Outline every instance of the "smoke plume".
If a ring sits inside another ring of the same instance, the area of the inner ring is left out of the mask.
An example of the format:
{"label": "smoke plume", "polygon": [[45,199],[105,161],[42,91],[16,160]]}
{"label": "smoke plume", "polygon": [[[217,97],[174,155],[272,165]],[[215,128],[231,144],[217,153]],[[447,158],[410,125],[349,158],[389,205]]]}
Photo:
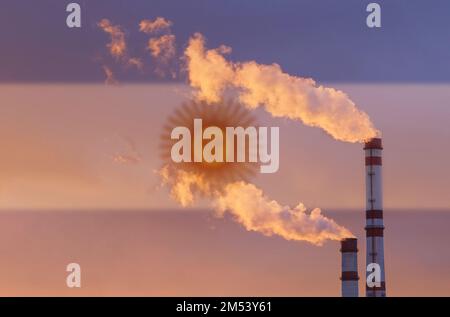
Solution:
{"label": "smoke plume", "polygon": [[352,234],[346,229],[340,226],[334,221],[322,215],[320,209],[316,208],[309,213],[301,202],[294,208],[280,205],[277,201],[271,200],[263,194],[262,190],[251,184],[242,181],[229,184],[225,188],[224,192],[215,198],[215,204],[218,211],[222,213],[227,211],[231,213],[237,222],[241,223],[247,230],[259,232],[267,236],[277,235],[282,237],[287,240],[306,241],[316,245],[322,245],[325,240],[340,240],[346,237],[352,237]]}
{"label": "smoke plume", "polygon": [[321,128],[337,140],[349,142],[362,142],[379,134],[366,113],[358,109],[354,103],[344,92],[319,85],[312,79],[293,76],[283,72],[278,64],[267,65],[259,64],[254,61],[239,63],[230,62],[223,56],[231,50],[223,46],[217,49],[206,49],[204,37],[197,32],[190,40],[185,52],[190,85],[197,89],[197,97],[202,100],[213,103],[219,101],[227,89],[231,89],[238,94],[240,101],[247,107],[252,109],[264,105],[265,109],[274,117],[285,117],[298,120],[309,126]]}
{"label": "smoke plume", "polygon": [[317,245],[321,245],[327,240],[340,240],[347,237],[353,237],[350,231],[321,214],[321,209],[315,208],[309,213],[301,202],[294,208],[281,205],[277,201],[269,199],[261,190],[252,184],[241,181],[229,183],[222,189],[213,189],[202,174],[172,168],[167,164],[159,171],[164,183],[171,187],[171,196],[184,207],[194,204],[197,197],[206,197],[220,217],[229,212],[234,219],[250,231],[255,231],[268,236],[277,235],[287,240],[304,241]]}

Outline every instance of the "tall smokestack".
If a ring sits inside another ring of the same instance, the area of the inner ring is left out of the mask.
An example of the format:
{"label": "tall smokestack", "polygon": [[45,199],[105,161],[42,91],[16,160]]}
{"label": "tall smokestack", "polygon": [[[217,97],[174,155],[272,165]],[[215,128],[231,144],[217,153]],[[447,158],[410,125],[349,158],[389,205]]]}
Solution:
{"label": "tall smokestack", "polygon": [[[365,154],[366,176],[366,264],[366,269],[369,264],[374,263],[380,267],[380,281],[379,286],[369,287],[366,280],[366,297],[382,297],[386,296],[384,256],[384,251],[383,230],[384,232],[383,215],[382,184],[382,140],[379,138],[374,138],[365,143]],[[367,276],[372,273],[366,271]]]}
{"label": "tall smokestack", "polygon": [[342,260],[341,291],[342,297],[358,297],[358,284],[359,276],[358,278],[357,259],[357,238],[347,238],[342,240],[341,241],[341,246]]}

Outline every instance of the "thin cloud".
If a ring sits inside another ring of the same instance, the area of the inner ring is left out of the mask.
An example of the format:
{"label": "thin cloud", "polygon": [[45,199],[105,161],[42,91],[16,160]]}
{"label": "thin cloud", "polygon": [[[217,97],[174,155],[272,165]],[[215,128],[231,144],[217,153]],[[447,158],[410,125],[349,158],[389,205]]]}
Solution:
{"label": "thin cloud", "polygon": [[140,31],[148,34],[160,32],[169,30],[170,28],[173,24],[172,22],[162,17],[158,17],[154,20],[144,19],[139,24],[139,29]]}

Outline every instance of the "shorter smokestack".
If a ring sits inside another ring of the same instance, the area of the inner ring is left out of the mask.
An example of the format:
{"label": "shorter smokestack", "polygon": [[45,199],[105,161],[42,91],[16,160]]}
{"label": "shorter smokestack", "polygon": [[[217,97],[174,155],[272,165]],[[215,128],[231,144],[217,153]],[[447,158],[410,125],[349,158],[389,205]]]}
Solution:
{"label": "shorter smokestack", "polygon": [[342,254],[342,266],[341,285],[341,289],[342,297],[358,297],[358,281],[357,256],[358,249],[357,248],[357,238],[347,238],[342,240],[341,241],[341,247],[340,251]]}

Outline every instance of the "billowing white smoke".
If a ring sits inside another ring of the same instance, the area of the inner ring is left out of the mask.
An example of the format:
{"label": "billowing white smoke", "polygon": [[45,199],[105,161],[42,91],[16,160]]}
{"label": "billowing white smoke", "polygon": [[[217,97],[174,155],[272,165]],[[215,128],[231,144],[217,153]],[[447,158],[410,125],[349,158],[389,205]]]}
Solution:
{"label": "billowing white smoke", "polygon": [[255,185],[241,181],[229,183],[222,190],[214,190],[210,187],[207,179],[201,174],[172,168],[166,165],[159,172],[163,182],[171,187],[171,196],[184,207],[194,204],[196,197],[201,196],[208,198],[212,206],[220,216],[227,212],[231,214],[235,220],[244,226],[247,230],[261,233],[267,236],[277,235],[287,240],[304,241],[317,245],[321,245],[327,240],[340,240],[344,238],[354,236],[347,229],[321,214],[321,210],[316,208],[309,213],[301,202],[294,208],[281,205],[276,200],[271,200]]}
{"label": "billowing white smoke", "polygon": [[234,89],[242,103],[249,108],[255,108],[263,105],[268,112],[275,117],[285,117],[299,120],[309,126],[321,128],[337,140],[349,142],[362,142],[373,137],[377,136],[378,132],[373,125],[366,113],[360,110],[356,106],[344,92],[335,89],[317,85],[313,79],[294,76],[284,73],[278,64],[266,65],[259,64],[254,61],[242,63],[234,63],[225,59],[224,54],[230,51],[228,47],[206,50],[203,36],[197,33],[190,39],[189,44],[185,51],[189,79],[191,86],[197,89],[197,97],[208,102],[218,102],[227,89]]}
{"label": "billowing white smoke", "polygon": [[271,200],[263,194],[262,190],[251,184],[242,181],[229,184],[225,187],[224,192],[215,196],[215,207],[222,213],[228,211],[234,216],[235,220],[242,224],[247,230],[256,231],[268,236],[277,235],[289,240],[305,241],[318,245],[322,245],[325,240],[340,240],[346,237],[353,237],[349,231],[332,220],[321,214],[321,209],[315,208],[308,214],[304,205],[300,203],[294,208],[280,205],[277,201]]}

